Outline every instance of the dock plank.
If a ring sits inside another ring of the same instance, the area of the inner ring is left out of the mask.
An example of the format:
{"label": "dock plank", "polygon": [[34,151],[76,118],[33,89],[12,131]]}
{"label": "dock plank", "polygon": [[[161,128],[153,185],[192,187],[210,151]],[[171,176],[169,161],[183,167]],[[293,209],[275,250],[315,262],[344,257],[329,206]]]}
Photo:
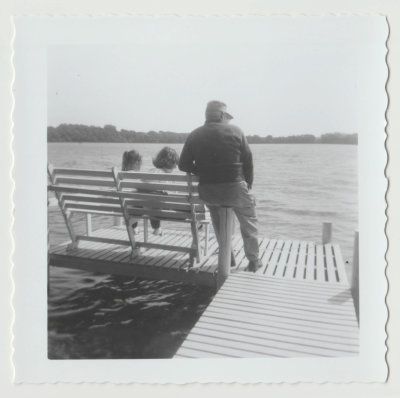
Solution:
{"label": "dock plank", "polygon": [[325,263],[323,250],[323,246],[317,244],[316,249],[316,266],[315,270],[316,274],[315,279],[319,282],[323,282],[327,280],[326,273]]}
{"label": "dock plank", "polygon": [[268,246],[263,257],[263,259],[265,255],[266,263],[265,268],[261,268],[255,273],[259,274],[263,274],[268,276],[272,276],[274,274],[275,270],[275,262],[279,255],[280,250],[276,247],[284,242],[273,239]]}
{"label": "dock plank", "polygon": [[269,260],[267,269],[265,274],[268,276],[274,276],[277,265],[277,261],[281,252],[282,246],[284,245],[284,241],[282,240],[278,240],[274,248],[273,249],[272,255]]}
{"label": "dock plank", "polygon": [[306,272],[306,280],[311,281],[315,280],[315,247],[314,243],[310,242],[309,241],[307,248]]}
{"label": "dock plank", "polygon": [[274,276],[279,277],[284,277],[285,273],[288,263],[289,256],[291,255],[292,242],[290,241],[285,241],[282,247],[281,253],[279,254],[278,261],[274,275]]}
{"label": "dock plank", "polygon": [[330,244],[324,244],[325,258],[327,270],[328,280],[331,283],[335,283],[337,282],[336,273],[336,269],[334,265],[332,249],[332,245]]}
{"label": "dock plank", "polygon": [[332,245],[332,246],[334,254],[334,262],[336,266],[337,274],[338,272],[339,281],[345,284],[348,284],[347,272],[346,271],[341,252],[339,245],[335,244]]}
{"label": "dock plank", "polygon": [[295,279],[300,280],[305,280],[306,258],[307,242],[302,241],[300,244],[299,255],[294,276]]}
{"label": "dock plank", "polygon": [[271,239],[268,243],[264,252],[261,256],[261,261],[263,265],[256,273],[257,274],[265,274],[268,268],[270,259],[271,259],[273,252],[274,249],[277,243],[276,239]]}
{"label": "dock plank", "polygon": [[300,243],[299,241],[293,241],[291,247],[290,254],[288,258],[286,269],[284,276],[290,279],[294,278],[295,271],[296,269],[296,265]]}

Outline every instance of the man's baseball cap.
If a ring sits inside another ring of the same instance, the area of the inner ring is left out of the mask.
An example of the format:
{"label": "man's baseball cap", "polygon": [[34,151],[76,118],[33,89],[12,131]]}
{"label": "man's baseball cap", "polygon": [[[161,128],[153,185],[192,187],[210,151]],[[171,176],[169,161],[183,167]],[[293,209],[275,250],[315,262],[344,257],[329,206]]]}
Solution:
{"label": "man's baseball cap", "polygon": [[220,101],[211,101],[207,103],[206,112],[206,117],[207,117],[219,114],[221,112],[225,114],[229,119],[233,119],[233,116],[228,113],[226,104]]}

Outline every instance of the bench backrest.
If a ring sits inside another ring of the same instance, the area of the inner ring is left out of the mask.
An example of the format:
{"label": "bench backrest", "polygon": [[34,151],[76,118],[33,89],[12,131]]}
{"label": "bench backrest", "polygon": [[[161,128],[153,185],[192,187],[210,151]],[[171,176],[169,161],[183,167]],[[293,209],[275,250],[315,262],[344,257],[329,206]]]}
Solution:
{"label": "bench backrest", "polygon": [[97,213],[114,215],[118,215],[122,214],[120,199],[118,195],[112,171],[75,169],[65,168],[53,168],[50,164],[48,167],[48,174],[50,182],[49,189],[54,192],[58,199],[62,211]]}
{"label": "bench backrest", "polygon": [[198,177],[182,174],[156,173],[125,172],[114,169],[109,171],[103,170],[91,170],[64,168],[55,168],[49,165],[48,170],[50,183],[49,190],[53,191],[59,200],[60,206],[63,211],[95,213],[115,215],[120,215],[124,213],[132,217],[148,217],[168,220],[185,221],[204,220],[206,216],[206,209],[198,194]]}
{"label": "bench backrest", "polygon": [[204,220],[206,212],[205,206],[198,196],[198,177],[182,174],[158,173],[143,173],[130,171],[128,172],[118,172],[116,176],[117,188],[121,194],[126,211],[129,216],[136,217],[145,216],[168,220]]}

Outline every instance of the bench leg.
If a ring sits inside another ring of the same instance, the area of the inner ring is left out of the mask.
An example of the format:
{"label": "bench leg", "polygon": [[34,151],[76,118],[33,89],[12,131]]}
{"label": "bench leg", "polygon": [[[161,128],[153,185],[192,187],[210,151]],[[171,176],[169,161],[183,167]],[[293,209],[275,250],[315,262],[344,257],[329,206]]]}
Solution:
{"label": "bench leg", "polygon": [[136,257],[140,254],[140,249],[136,246],[136,242],[135,237],[133,230],[132,225],[135,221],[135,219],[133,218],[128,217],[126,220],[126,226],[128,234],[131,244],[132,251],[131,252],[131,257],[130,255],[131,260]]}
{"label": "bench leg", "polygon": [[200,248],[198,231],[197,224],[196,222],[191,222],[191,226],[192,234],[193,238],[192,247],[193,250],[195,255],[193,256],[195,257],[197,262],[199,263],[201,260],[201,255]]}
{"label": "bench leg", "polygon": [[67,251],[73,250],[78,248],[78,242],[76,239],[75,241],[70,243],[70,244],[67,245]]}
{"label": "bench leg", "polygon": [[207,222],[205,223],[203,223],[204,229],[205,227],[204,236],[205,243],[204,246],[204,256],[207,256],[208,254],[208,249],[209,231],[209,223]]}
{"label": "bench leg", "polygon": [[72,222],[72,217],[73,213],[72,212],[70,213],[65,213],[65,221],[70,235],[71,241],[71,243],[67,245],[67,251],[69,250],[73,250],[78,248],[78,240],[73,229]]}
{"label": "bench leg", "polygon": [[92,234],[92,215],[90,213],[86,213],[86,226],[87,236],[91,236]]}
{"label": "bench leg", "polygon": [[133,248],[131,251],[130,259],[131,261],[133,260],[140,255],[140,248]]}
{"label": "bench leg", "polygon": [[144,242],[147,243],[148,241],[148,232],[149,220],[146,216],[143,221],[144,225],[144,231],[143,229],[144,235]]}

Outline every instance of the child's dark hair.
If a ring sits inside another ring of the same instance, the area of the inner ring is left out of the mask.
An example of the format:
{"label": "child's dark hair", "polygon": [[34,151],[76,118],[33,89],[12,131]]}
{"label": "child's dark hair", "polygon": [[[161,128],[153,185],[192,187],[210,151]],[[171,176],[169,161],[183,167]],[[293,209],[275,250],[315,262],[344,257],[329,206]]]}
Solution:
{"label": "child's dark hair", "polygon": [[138,164],[139,164],[139,168],[140,168],[142,161],[142,157],[136,150],[132,150],[130,151],[126,151],[123,153],[122,162],[122,171],[128,171],[134,169],[133,165]]}
{"label": "child's dark hair", "polygon": [[173,169],[178,166],[179,161],[179,157],[177,153],[173,148],[167,146],[162,149],[161,149],[153,160],[153,164],[156,168],[161,169]]}

